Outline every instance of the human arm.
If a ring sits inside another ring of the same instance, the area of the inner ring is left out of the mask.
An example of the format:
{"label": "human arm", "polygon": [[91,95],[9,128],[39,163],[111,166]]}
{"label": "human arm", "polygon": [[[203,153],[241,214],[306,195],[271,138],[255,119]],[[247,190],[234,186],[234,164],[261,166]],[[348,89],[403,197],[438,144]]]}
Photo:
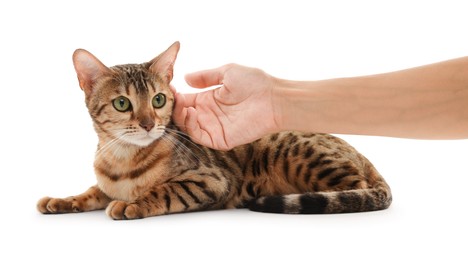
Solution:
{"label": "human arm", "polygon": [[282,80],[275,88],[275,105],[282,109],[277,112],[281,115],[280,130],[287,129],[343,134],[371,135],[421,139],[455,139],[468,138],[468,57],[466,57],[404,70],[362,77],[342,78],[318,81],[300,82]]}
{"label": "human arm", "polygon": [[205,92],[186,95],[178,94],[174,119],[177,124],[182,125],[190,136],[197,142],[218,149],[229,149],[241,144],[250,142],[266,134],[286,130],[348,134],[370,135],[425,139],[453,139],[468,138],[468,57],[465,57],[404,70],[368,76],[312,81],[294,81],[275,78],[260,70],[232,64],[215,69],[187,75],[186,79],[189,85],[200,88],[217,85],[222,87]]}

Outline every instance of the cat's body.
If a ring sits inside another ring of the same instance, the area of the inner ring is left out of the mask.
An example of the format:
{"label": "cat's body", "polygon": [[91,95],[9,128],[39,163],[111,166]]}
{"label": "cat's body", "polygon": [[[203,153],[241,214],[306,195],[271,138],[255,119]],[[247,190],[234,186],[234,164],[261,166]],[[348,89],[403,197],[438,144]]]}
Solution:
{"label": "cat's body", "polygon": [[86,94],[86,102],[99,137],[99,143],[94,166],[98,184],[81,195],[60,199],[44,198],[39,201],[38,208],[42,213],[56,213],[79,212],[106,208],[107,214],[114,219],[132,219],[181,212],[214,209],[248,207],[255,211],[286,213],[335,213],[368,211],[386,209],[391,203],[391,193],[389,187],[369,161],[341,139],[325,134],[283,132],[267,136],[252,143],[237,147],[229,151],[217,151],[195,144],[170,121],[174,99],[168,85],[172,77],[172,68],[179,47],[178,42],[149,63],[137,65],[126,65],[107,68],[92,55],[82,50],[75,52],[74,60],[81,86]]}

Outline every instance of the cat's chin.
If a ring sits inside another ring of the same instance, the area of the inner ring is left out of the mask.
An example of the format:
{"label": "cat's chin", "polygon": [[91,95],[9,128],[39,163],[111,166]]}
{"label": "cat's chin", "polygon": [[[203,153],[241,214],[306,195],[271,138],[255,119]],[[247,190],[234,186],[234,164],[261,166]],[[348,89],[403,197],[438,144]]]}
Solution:
{"label": "cat's chin", "polygon": [[158,134],[154,135],[147,135],[143,137],[137,138],[129,138],[125,140],[129,144],[144,148],[150,145],[157,140],[163,135],[161,134]]}

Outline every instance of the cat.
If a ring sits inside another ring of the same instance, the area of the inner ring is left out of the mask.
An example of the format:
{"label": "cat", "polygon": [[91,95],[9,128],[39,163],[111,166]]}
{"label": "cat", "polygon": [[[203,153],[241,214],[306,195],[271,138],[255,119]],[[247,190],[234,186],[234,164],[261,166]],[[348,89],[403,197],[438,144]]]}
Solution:
{"label": "cat", "polygon": [[82,194],[65,198],[42,198],[37,205],[38,210],[45,214],[69,213],[105,209],[108,216],[116,220],[135,219],[181,212],[248,207],[251,211],[278,213],[300,214],[347,213],[388,209],[392,200],[390,188],[372,164],[345,141],[328,134],[291,132],[281,132],[266,136],[252,143],[236,147],[228,151],[217,151],[196,144],[173,123],[171,116],[175,100],[170,85],[173,75],[173,68],[180,46],[179,42],[175,42],[165,51],[149,62],[141,64],[130,64],[107,67],[87,50],[79,49],[74,52],[73,61],[80,87],[85,92],[85,101],[99,139],[94,165],[97,183]]}

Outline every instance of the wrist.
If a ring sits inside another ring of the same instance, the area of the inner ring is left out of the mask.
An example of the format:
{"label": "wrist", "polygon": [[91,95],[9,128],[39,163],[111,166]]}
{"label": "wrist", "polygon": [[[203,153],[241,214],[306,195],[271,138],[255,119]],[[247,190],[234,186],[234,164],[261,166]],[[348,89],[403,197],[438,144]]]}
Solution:
{"label": "wrist", "polygon": [[299,103],[305,101],[301,99],[307,99],[308,93],[306,93],[301,82],[275,78],[272,90],[272,101],[274,117],[276,125],[277,132],[282,131],[300,130],[300,123],[299,125],[301,114],[300,107]]}
{"label": "wrist", "polygon": [[335,80],[319,81],[295,81],[279,79],[274,89],[273,99],[274,103],[276,119],[278,123],[278,130],[283,131],[322,132],[329,132],[333,131],[334,120],[330,120],[330,118],[335,118],[340,116],[340,102],[337,102],[341,97],[340,91],[336,90],[339,85]]}

